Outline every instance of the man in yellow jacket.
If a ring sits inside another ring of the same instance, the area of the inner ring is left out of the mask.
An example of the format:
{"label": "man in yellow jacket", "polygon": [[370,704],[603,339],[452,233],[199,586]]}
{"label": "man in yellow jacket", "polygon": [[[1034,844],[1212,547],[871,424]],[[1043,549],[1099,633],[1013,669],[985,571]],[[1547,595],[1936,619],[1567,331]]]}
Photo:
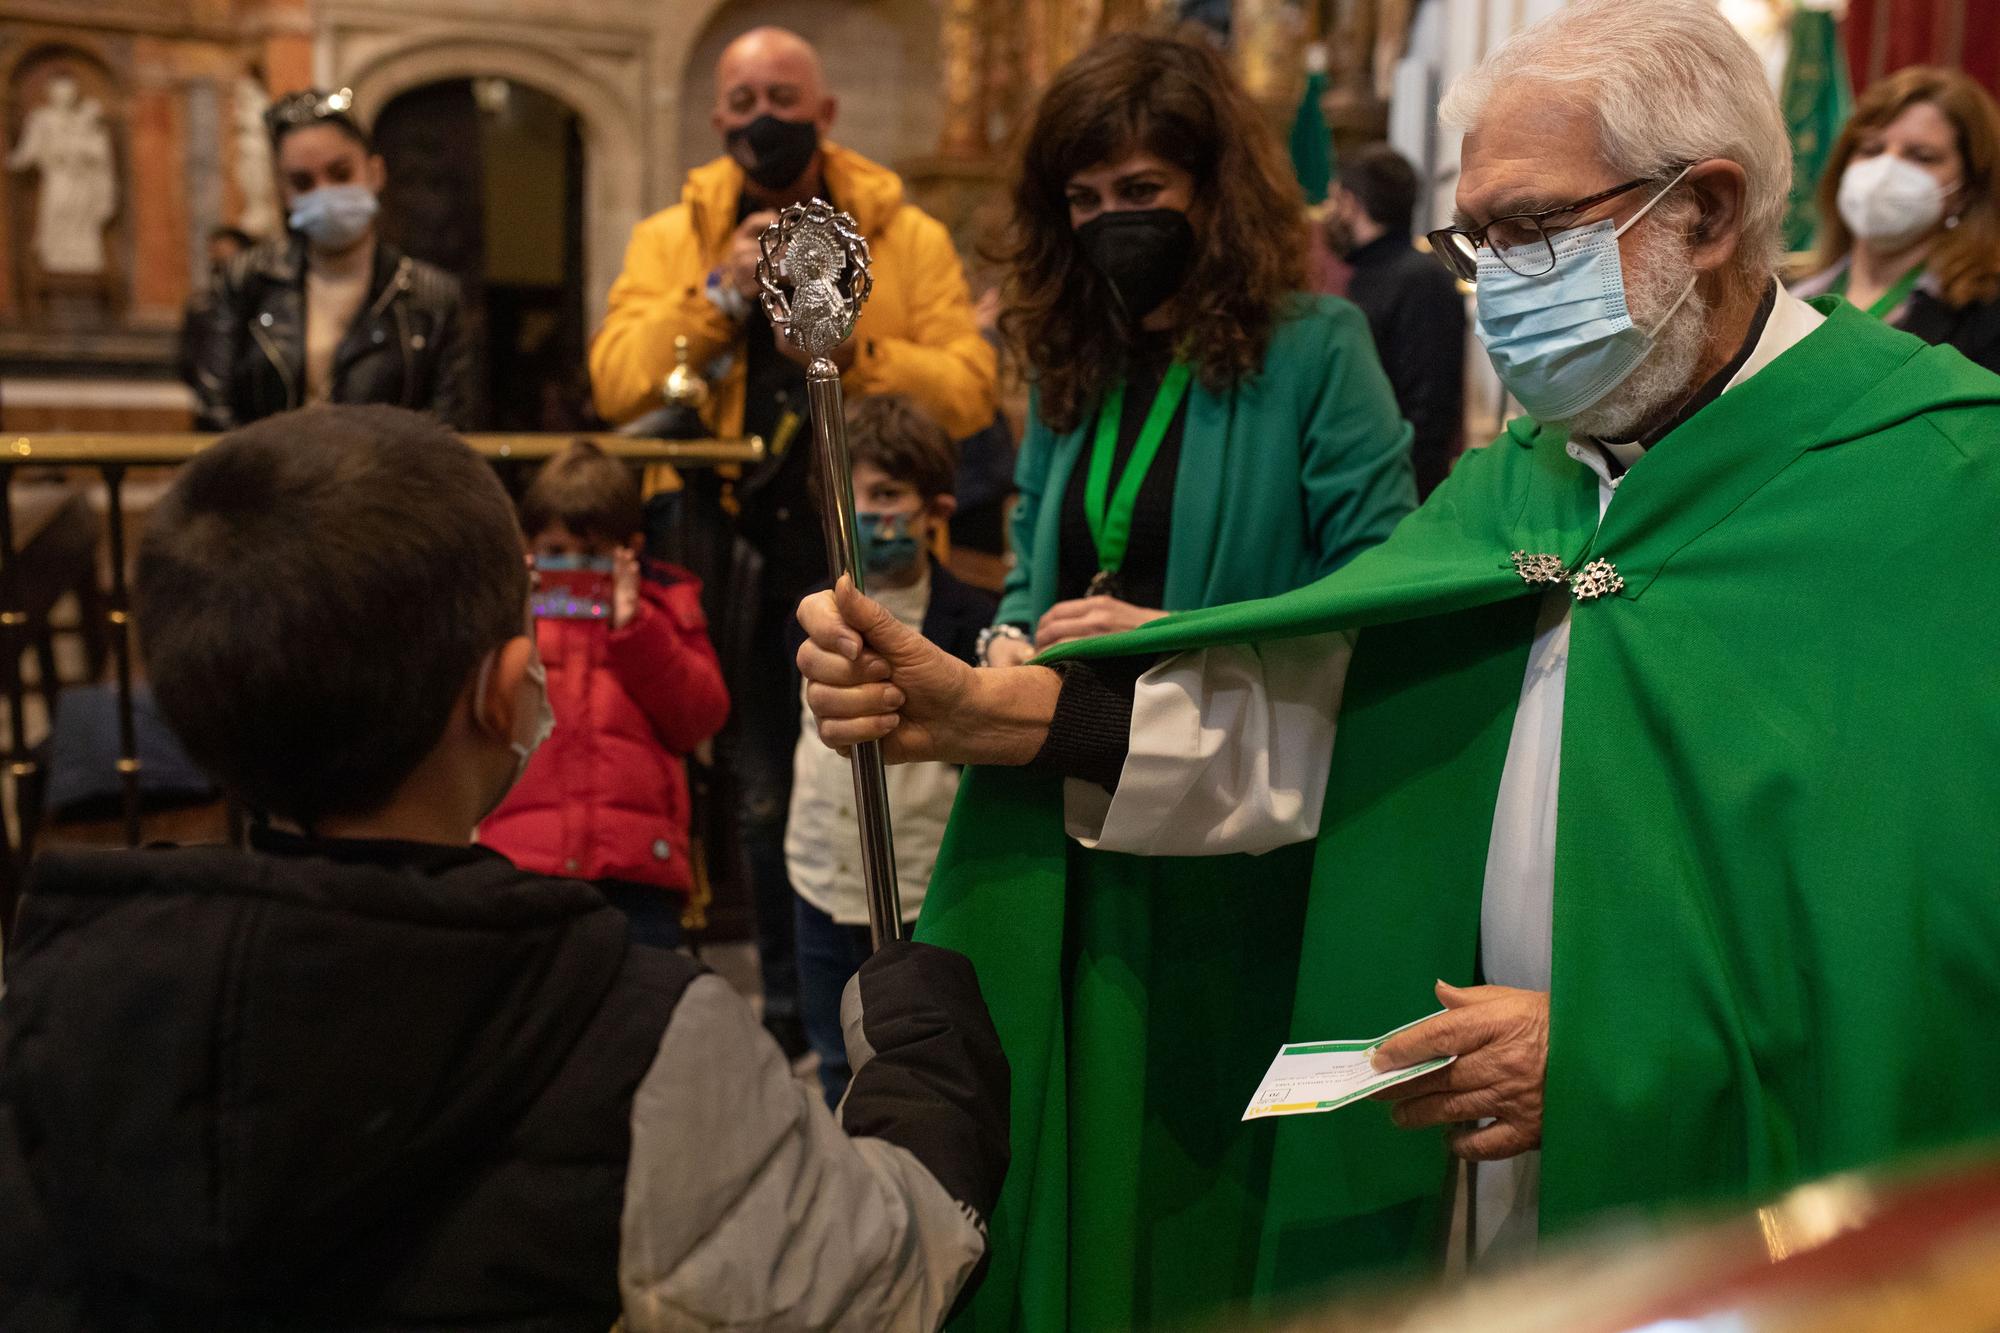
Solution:
{"label": "man in yellow jacket", "polygon": [[811,466],[803,360],[772,329],[756,301],[757,238],[784,205],[822,196],[854,216],[870,244],[875,285],[851,338],[836,354],[846,395],[905,394],[958,439],[990,424],[996,406],[996,355],[978,331],[962,266],[945,227],[906,201],[896,174],[825,139],[837,112],[814,49],[795,33],[767,26],[746,33],[727,46],[718,64],[713,122],[727,153],[689,173],[680,202],[637,226],[589,358],[596,405],[605,419],[622,423],[660,406],[662,381],[675,364],[675,339],[686,337],[690,364],[715,386],[707,423],[720,436],[763,436],[775,456],[737,486],[740,531],[764,556],[762,590],[751,650],[757,664],[735,702],[741,729],[736,765],[744,788],[743,826],[755,893],[767,1024],[790,1052],[801,1053],[791,935],[792,892],[786,879],[782,845],[799,705],[785,650],[784,628],[801,596],[826,576],[825,544],[809,488]]}

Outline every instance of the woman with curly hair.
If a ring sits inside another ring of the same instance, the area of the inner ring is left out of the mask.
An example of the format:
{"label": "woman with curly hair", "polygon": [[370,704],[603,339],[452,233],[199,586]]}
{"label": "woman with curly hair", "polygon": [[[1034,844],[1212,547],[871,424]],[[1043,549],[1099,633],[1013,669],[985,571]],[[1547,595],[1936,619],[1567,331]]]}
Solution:
{"label": "woman with curly hair", "polygon": [[[1298,294],[1308,242],[1302,200],[1271,134],[1214,50],[1173,40],[1125,34],[1102,42],[1059,73],[1035,111],[1012,201],[1010,310],[1001,321],[1030,370],[1036,397],[1020,460],[1014,570],[988,655],[997,664],[1060,641],[1121,630],[1172,611],[1277,594],[1311,582],[1383,538],[1415,502],[1409,440],[1362,315],[1344,300]],[[964,1328],[1032,1330],[1190,1327],[1237,1305],[1253,1290],[1273,1136],[1239,1117],[1287,1029],[1304,921],[1308,844],[1257,857],[1174,860],[1067,849],[1073,870],[1060,937],[1034,943],[1060,963],[1063,1020],[1056,1032],[1032,1026],[1041,1001],[996,983],[986,993],[1016,1069],[1012,1178],[993,1221],[992,1269]],[[965,950],[985,976],[1005,978],[1011,942],[967,932],[953,903],[927,904],[918,934]]]}
{"label": "woman with curly hair", "polygon": [[1816,196],[1822,223],[1815,275],[1793,286],[1794,294],[1809,296],[1832,292],[1930,343],[1951,345],[1987,369],[2000,371],[2000,106],[1965,73],[1940,67],[1912,67],[1897,71],[1865,90],[1834,146]]}
{"label": "woman with curly hair", "polygon": [[1014,566],[985,656],[1008,666],[1057,643],[1131,628],[1168,612],[1276,594],[1311,582],[1384,537],[1415,503],[1408,438],[1361,314],[1345,300],[1302,294],[1309,242],[1302,200],[1276,139],[1217,53],[1206,44],[1126,33],[1102,41],[1059,72],[1035,109],[1012,190],[1012,222],[1000,256],[1011,266],[1001,326],[1035,385],[1017,476],[1021,498],[1013,520]]}

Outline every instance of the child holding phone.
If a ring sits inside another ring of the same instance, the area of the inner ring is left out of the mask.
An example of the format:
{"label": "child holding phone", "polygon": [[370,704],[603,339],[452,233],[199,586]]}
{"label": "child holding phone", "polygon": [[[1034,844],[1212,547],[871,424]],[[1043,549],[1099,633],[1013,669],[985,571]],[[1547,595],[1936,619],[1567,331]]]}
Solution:
{"label": "child holding phone", "polygon": [[581,440],[539,470],[521,501],[522,522],[535,579],[536,638],[557,726],[506,800],[480,826],[479,839],[526,871],[593,880],[628,915],[636,941],[670,948],[680,943],[680,915],[693,881],[688,854],[690,815],[685,756],[723,727],[730,705],[701,607],[699,580],[674,566],[641,562],[638,552],[643,515],[637,483],[626,465]]}

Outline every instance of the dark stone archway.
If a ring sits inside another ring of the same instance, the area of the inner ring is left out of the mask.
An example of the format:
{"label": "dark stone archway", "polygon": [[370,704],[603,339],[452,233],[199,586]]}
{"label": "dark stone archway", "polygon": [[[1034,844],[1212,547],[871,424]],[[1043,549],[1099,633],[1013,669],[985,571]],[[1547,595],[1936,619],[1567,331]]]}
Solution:
{"label": "dark stone archway", "polygon": [[468,334],[481,359],[476,421],[498,430],[571,430],[592,425],[584,363],[586,345],[582,133],[576,112],[547,92],[496,77],[448,79],[411,88],[384,104],[374,129],[390,175],[384,198],[384,233],[394,244],[457,275],[466,290]]}

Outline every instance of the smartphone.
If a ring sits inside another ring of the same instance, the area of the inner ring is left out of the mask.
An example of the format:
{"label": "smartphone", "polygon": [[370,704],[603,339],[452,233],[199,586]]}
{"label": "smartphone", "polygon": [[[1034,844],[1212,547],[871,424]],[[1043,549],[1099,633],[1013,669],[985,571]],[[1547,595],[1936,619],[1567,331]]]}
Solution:
{"label": "smartphone", "polygon": [[613,612],[613,560],[609,557],[567,556],[535,557],[532,563],[535,579],[531,602],[534,616],[543,619],[580,620],[610,620]]}

